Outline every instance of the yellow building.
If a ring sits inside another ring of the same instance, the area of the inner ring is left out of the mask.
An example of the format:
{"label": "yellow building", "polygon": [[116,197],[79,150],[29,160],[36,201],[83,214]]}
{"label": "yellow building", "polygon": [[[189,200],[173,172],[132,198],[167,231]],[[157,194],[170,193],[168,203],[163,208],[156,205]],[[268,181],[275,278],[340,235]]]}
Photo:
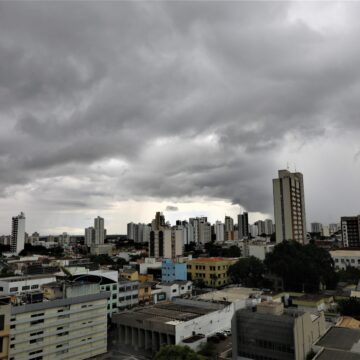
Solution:
{"label": "yellow building", "polygon": [[187,267],[188,279],[193,281],[202,279],[206,285],[214,287],[220,287],[231,283],[230,277],[228,275],[228,268],[239,260],[236,258],[230,258],[211,257],[207,258],[198,258],[191,260],[187,261]]}
{"label": "yellow building", "polygon": [[131,269],[124,269],[120,274],[120,276],[127,279],[131,281],[139,281],[139,274],[137,270]]}
{"label": "yellow building", "polygon": [[139,304],[143,304],[152,302],[152,283],[145,282],[139,284],[138,292],[138,296]]}
{"label": "yellow building", "polygon": [[139,274],[138,279],[139,282],[144,283],[142,282],[154,281],[154,279],[153,274]]}

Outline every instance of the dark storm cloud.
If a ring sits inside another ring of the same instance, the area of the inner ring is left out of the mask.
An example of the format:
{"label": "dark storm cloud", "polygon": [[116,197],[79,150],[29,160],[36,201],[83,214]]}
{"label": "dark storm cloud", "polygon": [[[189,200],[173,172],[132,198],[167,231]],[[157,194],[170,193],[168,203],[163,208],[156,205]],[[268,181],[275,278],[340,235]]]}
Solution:
{"label": "dark storm cloud", "polygon": [[0,195],[9,196],[10,186],[27,185],[29,197],[48,203],[52,201],[60,206],[79,208],[96,205],[100,207],[118,199],[154,197],[158,198],[202,196],[227,199],[252,211],[271,212],[271,178],[275,175],[277,154],[284,148],[290,135],[302,144],[326,137],[328,127],[359,132],[360,48],[355,46],[359,33],[355,13],[359,14],[359,4],[349,3],[347,31],[318,31],[302,21],[289,21],[291,2],[121,2],[12,2],[0,2]]}
{"label": "dark storm cloud", "polygon": [[178,207],[170,205],[168,205],[165,210],[168,211],[178,211]]}

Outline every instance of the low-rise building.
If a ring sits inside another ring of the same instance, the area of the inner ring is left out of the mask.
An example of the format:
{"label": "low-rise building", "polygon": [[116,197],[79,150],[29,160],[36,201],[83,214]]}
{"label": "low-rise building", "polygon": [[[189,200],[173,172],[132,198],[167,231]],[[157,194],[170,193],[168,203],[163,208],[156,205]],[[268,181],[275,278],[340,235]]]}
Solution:
{"label": "low-rise building", "polygon": [[10,277],[0,278],[0,296],[5,295],[19,295],[19,294],[31,291],[38,291],[42,285],[50,283],[56,281],[56,277],[53,275],[28,275],[26,276],[14,276]]}
{"label": "low-rise building", "polygon": [[347,267],[352,266],[350,267],[360,268],[360,250],[332,250],[334,251],[330,251],[330,254],[333,259],[335,264],[335,268],[338,270],[340,269],[344,270]]}
{"label": "low-rise building", "polygon": [[162,282],[171,282],[177,280],[187,280],[187,268],[186,263],[177,262],[176,260],[172,259],[164,259],[162,262],[162,279],[161,277]]}
{"label": "low-rise building", "polygon": [[204,258],[200,257],[200,258],[193,259],[188,261],[187,264],[188,279],[193,281],[196,280],[202,280],[207,286],[214,287],[219,287],[227,285],[231,282],[228,272],[229,267],[238,261],[238,258],[226,258],[214,257]]}
{"label": "low-rise building", "polygon": [[[182,299],[175,299],[171,302],[164,302],[148,307],[138,308],[133,311],[125,312],[114,315],[112,321],[116,326],[118,334],[117,338],[120,344],[131,346],[137,349],[143,349],[154,353],[158,351],[161,345],[168,344],[173,344],[188,345],[196,350],[206,337],[214,334],[219,331],[229,328],[234,311],[233,304],[226,303],[215,303]],[[199,341],[192,342],[188,342],[187,339],[193,339],[198,334]]]}
{"label": "low-rise building", "polygon": [[192,293],[192,282],[190,281],[174,281],[172,282],[164,282],[157,284],[158,289],[159,288],[163,290],[162,291],[166,293],[166,300],[172,301],[171,300],[175,297],[190,297]]}
{"label": "low-rise building", "polygon": [[266,254],[271,253],[276,245],[272,243],[269,243],[263,240],[258,240],[260,241],[249,242],[248,245],[248,256],[253,256],[263,261],[265,260]]}
{"label": "low-rise building", "polygon": [[325,320],[323,312],[316,314],[305,313],[301,311],[293,310],[284,310],[283,303],[268,302],[264,302],[257,305],[256,310],[252,309],[245,309],[237,311],[232,321],[232,328],[233,360],[247,359],[300,360],[305,360],[313,345],[325,332]]}
{"label": "low-rise building", "polygon": [[63,359],[80,360],[89,358],[107,352],[107,298],[110,294],[104,293],[96,293],[82,296],[46,301],[40,303],[11,306],[11,322],[9,360],[42,360]]}
{"label": "low-rise building", "polygon": [[118,296],[118,309],[122,310],[126,308],[130,308],[134,306],[138,305],[139,301],[139,295],[138,297],[139,287],[139,282],[137,281],[130,281],[126,279],[122,279],[120,278],[118,282],[119,295]]}
{"label": "low-rise building", "polygon": [[125,278],[130,281],[139,281],[139,275],[138,271],[134,269],[129,267],[130,268],[125,268],[120,271],[120,273],[121,277]]}

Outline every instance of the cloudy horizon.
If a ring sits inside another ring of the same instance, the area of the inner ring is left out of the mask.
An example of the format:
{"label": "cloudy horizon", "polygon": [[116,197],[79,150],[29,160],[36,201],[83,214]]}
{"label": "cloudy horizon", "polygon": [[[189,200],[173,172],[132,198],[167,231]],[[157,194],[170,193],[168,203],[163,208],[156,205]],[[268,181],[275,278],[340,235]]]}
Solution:
{"label": "cloudy horizon", "polygon": [[241,210],[250,212],[250,220],[273,218],[272,181],[278,170],[288,167],[304,173],[307,226],[312,222],[339,222],[340,216],[360,214],[360,117],[359,101],[360,91],[360,48],[356,44],[360,34],[360,2],[220,2],[212,1],[18,2],[2,1],[0,8],[0,234],[10,234],[12,217],[24,210],[27,218],[27,232],[80,234],[98,215],[104,217],[108,233],[125,233],[127,222],[150,222],[156,211],[164,211],[167,220],[185,219],[191,216],[208,216],[211,221],[224,220],[225,214],[235,217]]}

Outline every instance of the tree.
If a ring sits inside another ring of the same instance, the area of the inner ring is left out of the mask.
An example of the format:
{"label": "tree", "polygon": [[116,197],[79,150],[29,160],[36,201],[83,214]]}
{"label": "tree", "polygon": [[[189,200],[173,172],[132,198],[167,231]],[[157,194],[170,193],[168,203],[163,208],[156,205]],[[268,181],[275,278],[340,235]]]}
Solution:
{"label": "tree", "polygon": [[212,357],[216,356],[216,347],[214,343],[212,342],[207,342],[203,343],[198,353],[201,355],[205,356],[207,358],[214,358]]}
{"label": "tree", "polygon": [[339,301],[338,304],[338,311],[339,311],[341,315],[350,316],[354,317],[358,319],[360,318],[360,299],[359,299],[355,297],[351,297],[348,299],[344,299]]}
{"label": "tree", "polygon": [[160,349],[158,353],[155,355],[154,360],[205,360],[205,358],[192,350],[187,346],[173,345],[163,345]]}
{"label": "tree", "polygon": [[91,255],[89,260],[97,264],[102,265],[113,265],[114,263],[114,262],[109,255],[105,254],[100,254],[102,255]]}
{"label": "tree", "polygon": [[342,269],[337,272],[339,280],[339,281],[351,283],[358,283],[360,279],[360,269],[350,266],[347,266],[344,270]]}
{"label": "tree", "polygon": [[250,287],[258,287],[262,286],[264,280],[263,275],[265,271],[265,268],[262,261],[253,256],[249,257],[240,259],[236,263],[230,266],[228,270],[228,274],[230,277],[233,283],[239,284],[243,284]]}
{"label": "tree", "polygon": [[318,292],[322,283],[327,289],[335,288],[337,281],[337,276],[335,270],[334,263],[328,251],[318,247],[314,244],[301,245],[300,243],[293,241],[284,241],[275,246],[273,252],[267,254],[264,263],[268,271],[282,278],[285,290],[293,291]]}
{"label": "tree", "polygon": [[197,288],[202,289],[206,287],[206,285],[203,279],[199,278],[195,279],[194,278],[193,284],[195,288]]}

